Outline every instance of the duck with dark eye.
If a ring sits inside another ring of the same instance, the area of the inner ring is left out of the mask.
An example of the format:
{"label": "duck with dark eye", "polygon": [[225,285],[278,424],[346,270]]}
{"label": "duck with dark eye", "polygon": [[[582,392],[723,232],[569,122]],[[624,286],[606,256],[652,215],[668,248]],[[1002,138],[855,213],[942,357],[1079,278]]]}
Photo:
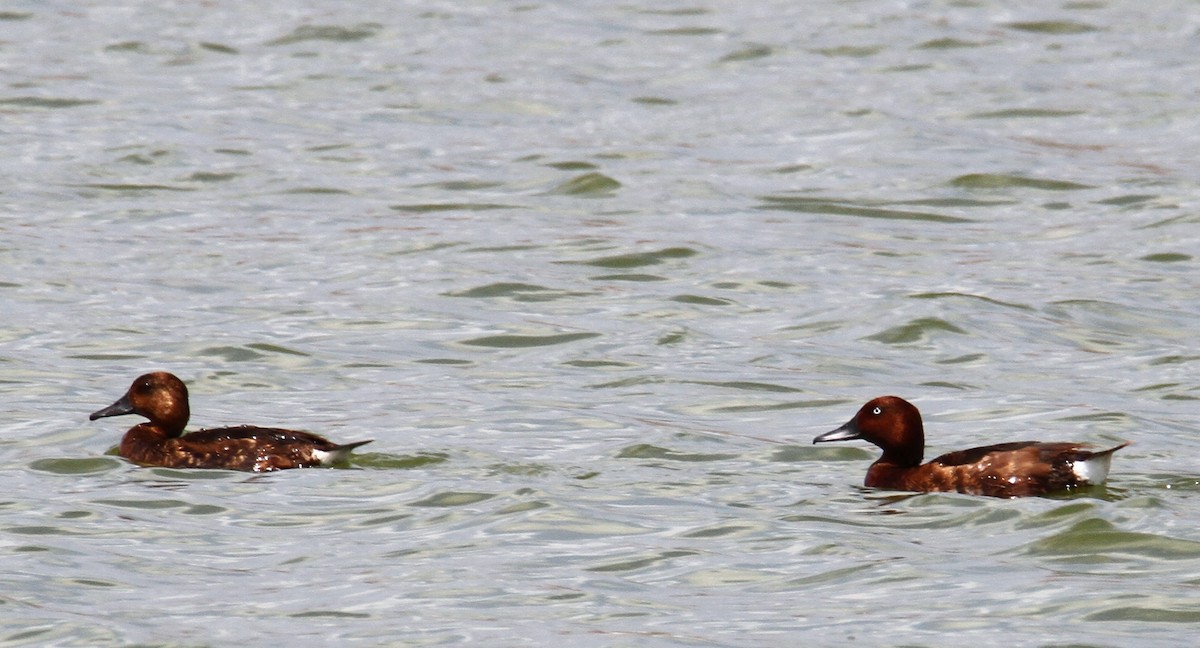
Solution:
{"label": "duck with dark eye", "polygon": [[125,395],[113,404],[90,415],[89,420],[135,413],[150,420],[130,428],[121,440],[119,455],[141,465],[177,468],[215,468],[261,472],[304,467],[326,466],[346,460],[353,449],[371,442],[367,440],[346,444],[336,444],[320,436],[303,431],[247,426],[206,429],[183,434],[189,418],[188,390],[182,380],[166,371],[144,374],[135,380]]}
{"label": "duck with dark eye", "polygon": [[868,470],[864,485],[873,488],[921,492],[955,491],[968,494],[1007,498],[1039,495],[1104,483],[1115,451],[1127,446],[1128,442],[1094,453],[1075,443],[1025,441],[979,447],[944,454],[923,465],[924,436],[921,416],[916,407],[898,396],[883,396],[867,402],[849,422],[836,429],[816,437],[812,443],[862,439],[882,448],[883,454]]}

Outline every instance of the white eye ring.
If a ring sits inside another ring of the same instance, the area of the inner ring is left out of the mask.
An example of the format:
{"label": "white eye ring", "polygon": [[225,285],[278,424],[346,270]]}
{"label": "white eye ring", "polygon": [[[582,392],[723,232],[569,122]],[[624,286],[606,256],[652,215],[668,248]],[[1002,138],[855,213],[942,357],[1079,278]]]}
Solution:
{"label": "white eye ring", "polygon": [[882,413],[882,409],[880,407],[876,406],[873,410],[873,415],[878,415]]}

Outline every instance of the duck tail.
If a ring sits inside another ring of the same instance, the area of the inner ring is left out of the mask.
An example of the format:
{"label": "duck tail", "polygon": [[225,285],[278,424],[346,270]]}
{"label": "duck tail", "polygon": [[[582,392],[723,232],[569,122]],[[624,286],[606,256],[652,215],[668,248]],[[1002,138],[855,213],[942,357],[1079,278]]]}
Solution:
{"label": "duck tail", "polygon": [[1118,445],[1108,449],[1089,454],[1084,457],[1073,462],[1072,469],[1081,484],[1097,485],[1104,483],[1110,470],[1112,457],[1115,452],[1131,444],[1129,440]]}
{"label": "duck tail", "polygon": [[1117,451],[1128,446],[1132,444],[1132,441],[1125,441],[1118,445],[1108,449],[1096,452],[1092,456],[1093,458],[1105,456],[1110,456]]}
{"label": "duck tail", "polygon": [[339,444],[319,454],[321,464],[326,466],[347,462],[353,450],[357,448],[374,441],[370,439],[361,441],[344,444]]}

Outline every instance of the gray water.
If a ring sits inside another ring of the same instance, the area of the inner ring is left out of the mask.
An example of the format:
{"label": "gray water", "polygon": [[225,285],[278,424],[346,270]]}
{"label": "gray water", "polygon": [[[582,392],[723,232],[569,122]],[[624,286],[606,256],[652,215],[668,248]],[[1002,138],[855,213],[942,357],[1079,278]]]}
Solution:
{"label": "gray water", "polygon": [[[1200,610],[1200,490],[1197,377],[1200,15],[1194,2],[337,3],[311,0],[291,3],[10,3],[0,14],[0,166],[0,407],[1,411],[0,644],[80,646],[375,645],[603,646],[1004,645],[1176,646],[1193,643]],[[891,392],[913,400],[925,413],[928,454],[1021,438],[1133,445],[1117,454],[1108,488],[1012,502],[950,494],[901,495],[859,487],[875,450],[859,442],[813,448],[811,438],[846,421],[866,399]],[[87,414],[114,401],[138,373],[169,369],[190,383],[194,427],[247,423],[311,429],[343,442],[373,437],[349,468],[265,474],[137,468],[110,453],[132,418],[87,422]]]}

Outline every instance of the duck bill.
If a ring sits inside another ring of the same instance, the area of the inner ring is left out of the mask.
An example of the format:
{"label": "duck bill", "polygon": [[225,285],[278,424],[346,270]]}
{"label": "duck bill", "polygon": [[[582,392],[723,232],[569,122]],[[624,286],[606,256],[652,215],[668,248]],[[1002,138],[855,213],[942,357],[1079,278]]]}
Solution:
{"label": "duck bill", "polygon": [[818,436],[813,439],[813,443],[832,442],[837,441],[852,440],[861,438],[861,432],[853,419],[845,424],[838,428]]}
{"label": "duck bill", "polygon": [[89,420],[96,420],[100,418],[124,415],[134,413],[133,407],[128,396],[128,394],[109,406],[93,413],[89,416]]}

